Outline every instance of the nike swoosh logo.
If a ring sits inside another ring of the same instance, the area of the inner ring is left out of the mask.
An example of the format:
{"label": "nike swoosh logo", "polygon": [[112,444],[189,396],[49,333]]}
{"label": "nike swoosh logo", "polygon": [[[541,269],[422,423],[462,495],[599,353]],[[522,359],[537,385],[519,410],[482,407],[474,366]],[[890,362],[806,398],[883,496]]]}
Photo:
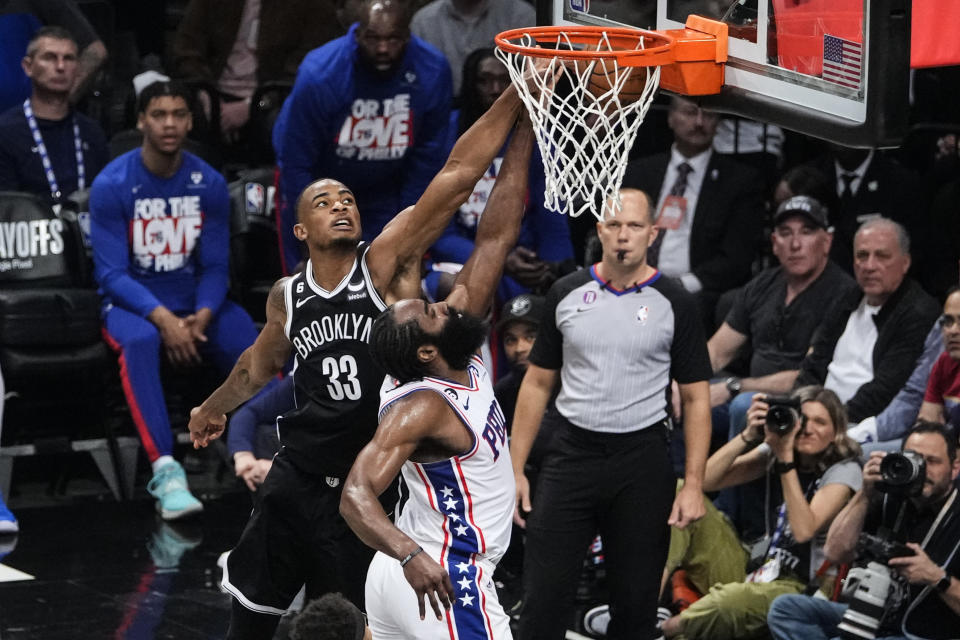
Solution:
{"label": "nike swoosh logo", "polygon": [[363,290],[365,286],[365,282],[360,282],[355,284],[351,283],[348,283],[347,288],[349,291],[356,292]]}
{"label": "nike swoosh logo", "polygon": [[465,410],[469,410],[470,398],[470,396],[468,396],[466,401],[464,404],[464,408]]}
{"label": "nike swoosh logo", "polygon": [[301,307],[312,298],[316,297],[316,294],[309,296],[306,298],[299,300],[295,303],[295,307],[298,309]]}

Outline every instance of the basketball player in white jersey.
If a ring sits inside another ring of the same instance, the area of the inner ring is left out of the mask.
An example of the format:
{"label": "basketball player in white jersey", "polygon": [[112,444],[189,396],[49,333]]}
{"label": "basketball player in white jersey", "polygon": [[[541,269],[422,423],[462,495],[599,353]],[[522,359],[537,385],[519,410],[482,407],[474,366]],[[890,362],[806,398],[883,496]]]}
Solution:
{"label": "basketball player in white jersey", "polygon": [[[503,415],[494,395],[492,383],[477,353],[489,328],[483,319],[489,309],[508,252],[516,244],[525,200],[532,131],[525,117],[515,131],[502,168],[479,223],[474,252],[460,273],[446,302],[428,304],[418,299],[396,302],[375,321],[371,335],[370,350],[389,375],[381,397],[380,424],[373,439],[360,453],[346,481],[341,500],[341,513],[359,538],[378,551],[367,573],[366,600],[368,620],[375,639],[415,638],[419,640],[510,639],[509,619],[498,602],[491,575],[509,543],[515,492]],[[377,498],[400,472],[405,483],[395,525],[388,519]],[[426,616],[427,600],[435,615]]]}

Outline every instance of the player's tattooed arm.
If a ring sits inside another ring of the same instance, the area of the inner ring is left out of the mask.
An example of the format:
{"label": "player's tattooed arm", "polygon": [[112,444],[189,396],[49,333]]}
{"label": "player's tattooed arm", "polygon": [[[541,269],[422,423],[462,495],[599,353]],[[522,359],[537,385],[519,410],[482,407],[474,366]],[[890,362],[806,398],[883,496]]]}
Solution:
{"label": "player's tattooed arm", "polygon": [[195,448],[205,446],[223,433],[226,422],[226,414],[253,396],[281,371],[289,358],[292,346],[284,332],[287,314],[284,292],[286,277],[277,281],[271,289],[266,306],[266,323],[254,343],[243,352],[224,383],[217,389],[199,406],[192,410],[188,426]]}

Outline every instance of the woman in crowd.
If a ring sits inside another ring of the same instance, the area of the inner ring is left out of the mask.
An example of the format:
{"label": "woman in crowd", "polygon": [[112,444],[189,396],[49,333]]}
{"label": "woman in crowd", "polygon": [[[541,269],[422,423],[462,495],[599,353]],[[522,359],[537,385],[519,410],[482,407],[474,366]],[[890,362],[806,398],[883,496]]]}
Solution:
{"label": "woman in crowd", "polygon": [[[859,446],[846,435],[847,417],[842,403],[833,392],[815,385],[797,389],[791,397],[800,407],[785,423],[782,434],[768,424],[769,399],[758,393],[748,411],[746,429],[708,459],[704,483],[705,491],[713,491],[766,477],[766,511],[767,535],[753,547],[753,562],[746,580],[714,585],[696,584],[697,571],[687,572],[694,585],[708,593],[685,610],[661,624],[666,638],[725,640],[735,638],[741,640],[766,636],[766,614],[772,600],[783,593],[801,593],[821,577],[823,539],[831,521],[860,487]],[[679,567],[684,567],[686,558],[699,557],[695,533],[671,541],[688,547],[671,548],[670,556]],[[741,548],[731,545],[730,549],[713,549],[710,558],[743,557]],[[716,527],[718,523],[701,520],[694,527]],[[712,518],[723,518],[718,512],[711,510]],[[776,411],[783,414],[783,404]]]}

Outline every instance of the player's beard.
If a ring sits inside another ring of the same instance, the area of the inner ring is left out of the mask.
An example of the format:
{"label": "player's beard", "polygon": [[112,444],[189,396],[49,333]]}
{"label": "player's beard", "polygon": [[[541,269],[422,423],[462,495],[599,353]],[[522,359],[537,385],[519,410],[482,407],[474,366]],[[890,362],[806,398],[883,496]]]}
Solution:
{"label": "player's beard", "polygon": [[489,332],[489,325],[483,318],[449,307],[449,316],[443,328],[435,338],[436,343],[441,355],[449,366],[456,370],[465,370],[471,358],[481,346]]}
{"label": "player's beard", "polygon": [[362,236],[359,234],[353,237],[336,237],[330,240],[324,248],[331,250],[340,251],[355,250]]}

